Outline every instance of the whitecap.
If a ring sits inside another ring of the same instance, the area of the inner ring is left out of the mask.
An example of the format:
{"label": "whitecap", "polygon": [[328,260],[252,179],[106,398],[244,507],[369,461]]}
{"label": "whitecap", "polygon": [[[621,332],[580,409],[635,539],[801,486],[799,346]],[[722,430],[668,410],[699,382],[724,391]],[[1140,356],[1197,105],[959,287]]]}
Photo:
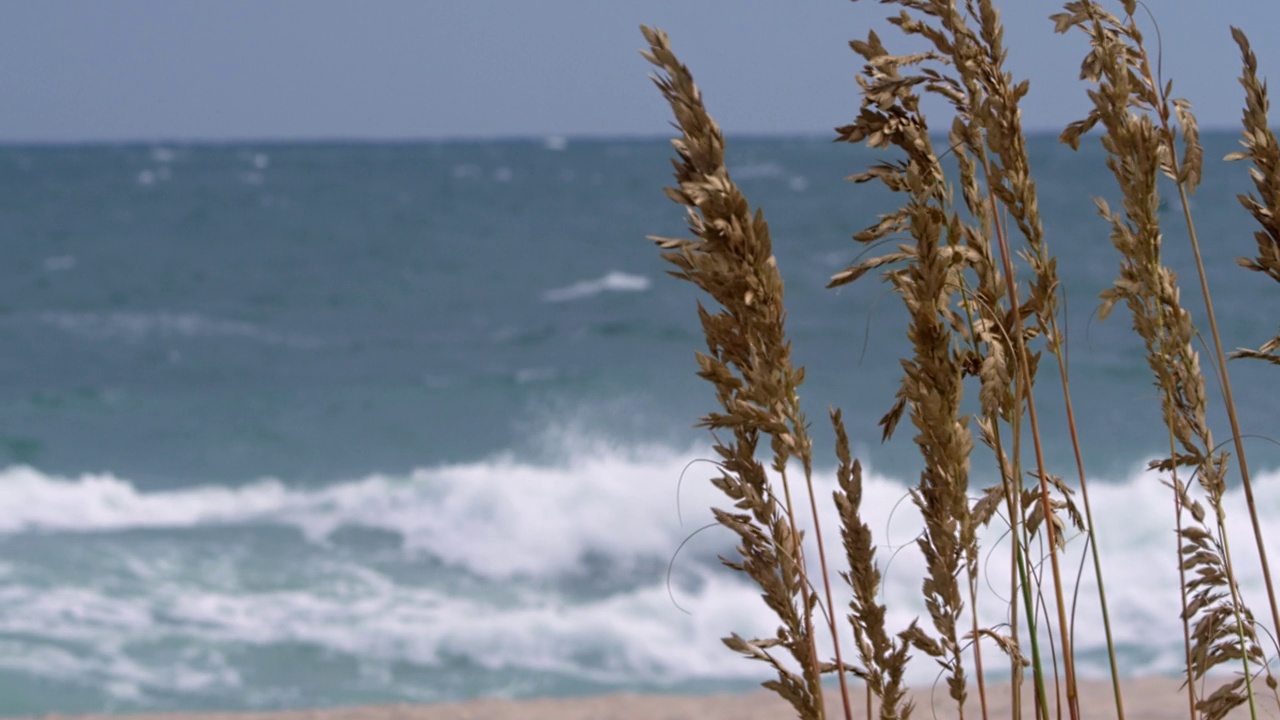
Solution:
{"label": "whitecap", "polygon": [[597,295],[603,292],[641,292],[649,289],[651,282],[647,277],[616,271],[612,271],[599,278],[579,281],[571,285],[543,292],[543,300],[550,302],[563,302],[581,299]]}

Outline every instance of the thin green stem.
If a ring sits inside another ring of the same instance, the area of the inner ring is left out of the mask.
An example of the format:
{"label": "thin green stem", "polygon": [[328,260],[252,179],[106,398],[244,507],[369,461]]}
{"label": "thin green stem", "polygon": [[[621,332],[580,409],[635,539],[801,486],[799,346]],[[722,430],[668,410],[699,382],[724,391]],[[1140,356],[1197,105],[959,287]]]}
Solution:
{"label": "thin green stem", "polygon": [[1090,501],[1070,391],[1066,364],[1060,344],[1056,320],[1052,323],[1054,335],[1053,352],[1058,361],[1063,389],[1066,416],[1076,464],[1079,474],[1079,481],[1088,529],[1087,542],[1093,562],[1098,591],[1112,682],[1112,688],[1119,720],[1125,720],[1124,704],[1117,659],[1099,553],[1097,548],[1096,527],[1092,514]]}
{"label": "thin green stem", "polygon": [[[1040,720],[1049,720],[1049,711],[1047,701],[1047,694],[1042,663],[1033,612],[1029,611],[1027,616],[1028,630],[1032,651],[1033,675],[1035,687],[1037,710],[1037,715]],[[1015,544],[1020,546],[1015,553],[1024,604],[1029,608],[1034,608],[1034,599],[1031,592],[1031,583],[1019,541],[1015,539]]]}
{"label": "thin green stem", "polygon": [[[1018,395],[1025,398],[1032,439],[1036,460],[1044,518],[1044,526],[1049,548],[1067,688],[1068,710],[1071,720],[1079,720],[1078,692],[1066,613],[1056,539],[1056,530],[1053,524],[1053,511],[1048,484],[1048,477],[1035,402],[1032,392],[1033,383],[1025,340],[1021,333],[1022,323],[1017,294],[1013,278],[1013,270],[1007,238],[999,222],[994,222],[1013,318],[1012,326],[1018,330],[1014,340],[1015,349],[1018,354]],[[995,212],[994,198],[992,198],[993,217]]]}
{"label": "thin green stem", "polygon": [[[1006,474],[1002,465],[1001,470],[1002,481],[1006,486],[1005,500],[1008,507],[1013,564],[1016,570],[1011,579],[1015,595],[1021,594],[1026,613],[1027,633],[1031,647],[1036,709],[1038,720],[1049,720],[1046,689],[1040,651],[1034,600],[1031,590],[1032,582],[1026,566],[1026,549],[1028,545],[1024,543],[1025,524],[1023,520],[1022,494],[1020,485],[1017,480],[1021,473],[1013,472]],[[1011,689],[1013,713],[1014,718],[1021,717],[1021,704],[1020,687],[1015,683]],[[993,439],[998,458],[1005,458],[999,426],[993,426]],[[1016,602],[1011,602],[1011,614],[1010,627],[1015,638],[1018,634],[1018,616]],[[1018,677],[1022,671],[1018,658],[1014,658],[1014,678]],[[1017,455],[1018,434],[1015,427],[1015,459]],[[1014,417],[1021,417],[1021,412],[1015,409]],[[1010,471],[1016,471],[1016,465]],[[1015,397],[1015,404],[1020,404]]]}

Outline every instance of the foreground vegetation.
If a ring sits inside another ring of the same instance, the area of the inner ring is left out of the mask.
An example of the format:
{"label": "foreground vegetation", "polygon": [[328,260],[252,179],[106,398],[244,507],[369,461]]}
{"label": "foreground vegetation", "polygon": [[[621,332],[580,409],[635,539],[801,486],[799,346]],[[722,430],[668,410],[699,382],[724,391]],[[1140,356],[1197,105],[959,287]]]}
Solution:
{"label": "foreground vegetation", "polygon": [[[719,475],[713,482],[733,506],[713,509],[717,521],[737,535],[739,557],[724,562],[753,579],[780,623],[774,636],[725,638],[728,647],[773,669],[768,683],[803,718],[824,718],[825,676],[836,675],[845,717],[904,718],[913,712],[903,681],[908,663],[926,658],[942,668],[949,696],[960,712],[973,691],[986,718],[988,674],[1013,677],[1015,717],[1081,717],[1070,612],[1076,590],[1061,563],[1065,532],[1080,532],[1086,539],[1112,670],[1115,714],[1124,718],[1124,702],[1082,452],[1076,437],[1055,258],[1044,234],[1018,106],[1029,88],[1008,69],[999,14],[992,0],[884,0],[902,7],[888,22],[900,33],[927,42],[928,51],[896,56],[875,31],[850,44],[863,61],[860,112],[836,137],[893,153],[851,179],[881,184],[902,199],[853,239],[878,252],[887,243],[894,250],[858,262],[832,277],[831,288],[880,274],[907,307],[910,351],[894,404],[880,421],[886,440],[906,417],[923,467],[910,496],[925,524],[916,543],[926,562],[921,591],[927,617],[900,629],[887,625],[876,542],[861,508],[862,478],[838,409],[830,412],[836,441],[840,549],[824,545],[813,478],[813,448],[798,393],[805,371],[791,362],[780,277],[763,213],[753,210],[726,170],[724,138],[662,31],[643,28],[657,84],[676,115],[676,184],[666,195],[687,208],[691,239],[655,238],[678,277],[693,283],[716,303],[698,310],[709,350],[697,355],[700,375],[714,386],[720,408],[701,419],[715,434]],[[1195,115],[1165,80],[1136,20],[1137,3],[1126,0],[1116,15],[1091,0],[1080,0],[1050,18],[1058,32],[1084,32],[1091,45],[1080,69],[1092,106],[1087,116],[1066,126],[1059,139],[1072,147],[1100,139],[1123,201],[1119,208],[1096,202],[1119,259],[1119,276],[1101,295],[1101,317],[1122,305],[1144,345],[1168,439],[1168,456],[1151,464],[1167,484],[1178,545],[1169,561],[1180,568],[1188,717],[1218,718],[1243,705],[1254,717],[1280,709],[1273,668],[1280,617],[1233,395],[1190,203],[1204,164]],[[1267,124],[1268,97],[1245,33],[1232,29],[1243,60],[1243,150],[1226,159],[1249,161],[1256,192],[1239,200],[1258,222],[1257,256],[1239,262],[1280,282],[1280,146]],[[1189,285],[1207,304],[1208,371],[1221,397],[1211,397],[1196,346],[1201,334],[1181,300],[1183,280],[1161,261],[1160,176],[1170,178],[1194,252],[1196,272]],[[996,523],[1008,531],[1012,582],[1007,624],[986,628],[978,619],[980,528]],[[1241,594],[1230,542],[1249,527],[1267,588],[1265,606],[1249,608]],[[1239,481],[1248,505],[1250,523],[1236,522],[1230,539],[1223,501],[1230,477]],[[1040,432],[1038,406],[1065,404],[1070,437],[1045,439]],[[942,98],[952,111],[945,137],[929,126],[920,105],[924,95]],[[990,453],[1001,480],[990,488],[970,486],[973,453]],[[1073,446],[1076,466],[1066,473],[1047,467],[1043,446],[1049,440]],[[1225,451],[1205,421],[1208,405],[1221,401],[1232,428]],[[1233,355],[1280,364],[1280,336]],[[828,552],[847,563],[840,579],[827,576]],[[978,413],[961,413],[964,391],[977,392]],[[1016,688],[1033,683],[1034,703],[1024,708]],[[839,644],[847,618],[855,646]],[[953,171],[940,161],[953,154]]]}

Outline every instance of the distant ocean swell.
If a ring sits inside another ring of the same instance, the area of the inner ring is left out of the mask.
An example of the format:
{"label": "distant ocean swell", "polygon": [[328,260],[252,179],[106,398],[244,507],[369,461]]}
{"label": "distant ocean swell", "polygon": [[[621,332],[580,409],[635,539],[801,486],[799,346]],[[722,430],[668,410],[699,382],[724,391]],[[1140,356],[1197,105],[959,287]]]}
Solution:
{"label": "distant ocean swell", "polygon": [[[236,487],[207,486],[145,492],[111,474],[61,478],[18,466],[0,472],[6,492],[0,502],[0,683],[63,683],[84,697],[84,706],[135,709],[213,706],[271,707],[307,704],[319,694],[330,704],[374,700],[435,700],[486,694],[529,696],[609,689],[738,687],[760,678],[760,668],[726,651],[717,639],[730,631],[768,633],[774,622],[751,587],[718,566],[715,555],[732,553],[727,534],[717,528],[693,534],[710,521],[707,506],[724,503],[706,481],[708,452],[657,447],[625,448],[582,442],[558,464],[530,464],[509,456],[305,488],[265,479]],[[1137,473],[1090,486],[1125,671],[1135,675],[1175,671],[1181,652],[1169,492],[1153,477]],[[919,525],[901,481],[868,473],[864,511],[878,537],[891,627],[902,627],[919,613],[920,558],[911,544]],[[1000,624],[1008,585],[999,528],[984,534],[983,622]],[[1076,643],[1091,676],[1106,673],[1096,608],[1086,602],[1077,610]],[[1256,597],[1262,588],[1248,541],[1235,544],[1246,595]],[[1261,513],[1273,536],[1280,527],[1280,499],[1263,491]],[[260,671],[283,655],[307,670],[283,674]],[[1240,493],[1230,494],[1227,512],[1245,523]],[[932,682],[932,670],[917,662],[915,682]],[[830,472],[819,476],[820,495],[830,496]],[[1260,477],[1263,489],[1280,482],[1280,473]],[[1068,544],[1077,559],[1084,541],[1077,536]],[[839,527],[828,506],[825,528]]]}

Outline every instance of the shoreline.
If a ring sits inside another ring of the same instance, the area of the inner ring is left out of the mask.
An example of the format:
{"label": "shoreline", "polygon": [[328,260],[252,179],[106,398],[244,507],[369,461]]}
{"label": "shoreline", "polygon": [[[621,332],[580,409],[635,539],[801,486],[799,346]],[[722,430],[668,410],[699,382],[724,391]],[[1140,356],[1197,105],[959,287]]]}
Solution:
{"label": "shoreline", "polygon": [[[185,712],[145,714],[43,715],[44,720],[83,720],[782,720],[796,716],[788,704],[770,692],[759,691],[733,695],[651,695],[619,694],[573,698],[549,698],[517,701],[490,699],[418,705],[386,705],[280,711],[211,712]],[[1122,681],[1127,720],[1152,720],[1188,716],[1187,698],[1177,678],[1155,677]],[[1081,683],[1080,703],[1083,717],[1094,718],[1116,717],[1110,681],[1088,680]],[[944,685],[931,689],[917,689],[910,692],[916,706],[913,716],[925,718],[956,718]],[[995,682],[987,684],[988,712],[990,718],[1010,718],[1011,696],[1009,682]],[[965,710],[968,717],[981,717],[976,687],[971,686]],[[854,688],[854,718],[865,718],[863,692],[860,686]],[[828,694],[828,718],[843,718],[838,695]],[[1259,717],[1280,717],[1280,711],[1260,698]],[[1248,717],[1248,708],[1242,707],[1228,717]],[[1030,700],[1030,682],[1023,687],[1024,703]],[[1035,717],[1027,706],[1023,717]],[[1056,707],[1050,706],[1050,716],[1057,717]]]}

